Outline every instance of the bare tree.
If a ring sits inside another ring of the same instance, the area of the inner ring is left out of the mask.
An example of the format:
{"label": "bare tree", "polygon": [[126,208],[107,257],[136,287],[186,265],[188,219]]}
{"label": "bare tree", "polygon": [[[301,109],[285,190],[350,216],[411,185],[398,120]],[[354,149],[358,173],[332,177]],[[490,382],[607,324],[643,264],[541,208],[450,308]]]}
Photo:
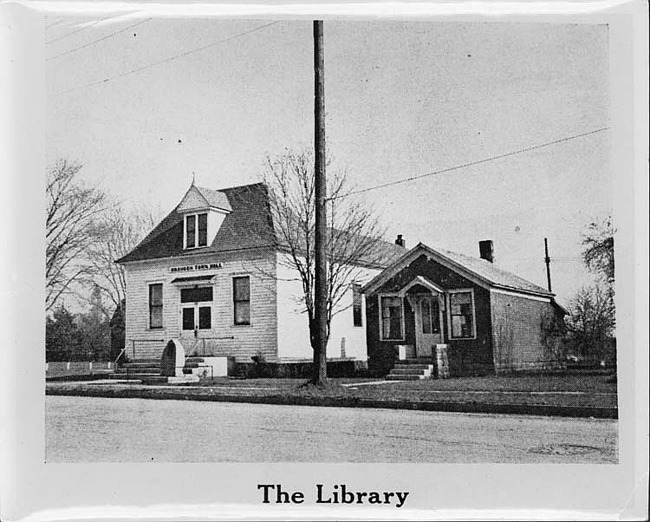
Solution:
{"label": "bare tree", "polygon": [[570,348],[575,352],[579,353],[583,358],[590,359],[603,360],[607,354],[608,346],[613,346],[613,335],[615,327],[615,311],[612,293],[598,284],[591,287],[583,288],[578,291],[570,304],[570,314],[566,323],[567,333]]}
{"label": "bare tree", "polygon": [[48,171],[46,189],[47,205],[46,226],[46,310],[52,310],[61,296],[69,292],[72,285],[90,272],[85,255],[95,238],[93,231],[94,220],[98,214],[104,211],[106,203],[106,196],[101,190],[87,186],[79,180],[80,164],[61,159]]}
{"label": "bare tree", "polygon": [[[309,151],[288,152],[276,159],[267,158],[264,180],[269,190],[271,212],[277,241],[280,247],[288,254],[285,261],[287,267],[296,271],[302,284],[302,300],[308,318],[311,348],[316,352],[318,348],[316,341],[317,321],[315,315],[315,183],[313,155]],[[381,238],[383,234],[373,213],[359,201],[350,196],[344,172],[329,173],[328,193],[329,219],[327,250],[327,339],[329,339],[332,316],[346,308],[342,304],[343,297],[356,278],[360,277],[365,267],[381,267],[384,255]],[[327,375],[314,368],[314,384],[324,384],[318,375]],[[319,358],[314,356],[315,365]]]}
{"label": "bare tree", "polygon": [[[121,307],[126,297],[126,287],[125,272],[123,266],[114,262],[130,252],[153,228],[157,220],[153,212],[140,210],[127,212],[119,203],[115,203],[95,220],[95,225],[92,230],[93,240],[90,244],[87,253],[89,269],[84,276],[84,282],[92,288],[97,286],[104,297],[116,308]],[[105,315],[110,318],[110,311],[104,310]]]}
{"label": "bare tree", "polygon": [[612,288],[615,277],[614,246],[614,229],[611,215],[609,215],[600,222],[591,222],[583,236],[582,244],[585,248],[583,252],[583,260],[587,268],[603,277],[605,282]]}

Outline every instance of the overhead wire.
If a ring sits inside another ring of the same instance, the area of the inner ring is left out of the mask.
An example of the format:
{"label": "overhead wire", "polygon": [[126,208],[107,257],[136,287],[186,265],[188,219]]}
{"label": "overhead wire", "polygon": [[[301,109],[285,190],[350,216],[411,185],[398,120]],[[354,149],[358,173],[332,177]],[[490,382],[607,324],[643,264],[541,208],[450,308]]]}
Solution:
{"label": "overhead wire", "polygon": [[132,29],[149,21],[153,18],[147,18],[136,23],[105,36],[98,39],[75,48],[58,54],[47,58],[45,61],[49,61],[63,56],[68,55],[91,46],[102,41],[106,40],[131,29]]}
{"label": "overhead wire", "polygon": [[479,160],[465,163],[451,167],[422,174],[361,189],[342,195],[332,197],[327,200],[333,200],[345,198],[354,195],[409,182],[431,176],[450,172],[482,164],[517,155],[566,142],[609,130],[610,127],[604,127],[595,130],[555,140],[538,145],[528,147],[502,154]]}
{"label": "overhead wire", "polygon": [[128,71],[109,78],[83,85],[64,91],[55,94],[54,96],[59,96],[90,87],[104,84],[114,80],[128,76],[156,66],[176,60],[204,50],[233,40],[264,29],[281,22],[275,21],[225,38],[211,43],[198,48],[186,51],[178,54]]}
{"label": "overhead wire", "polygon": [[122,15],[115,15],[113,16],[106,17],[102,19],[96,20],[88,24],[83,26],[78,29],[66,34],[48,41],[44,44],[50,44],[61,40],[69,37],[73,35],[95,26],[99,23]]}
{"label": "overhead wire", "polygon": [[45,26],[45,30],[47,30],[58,25],[59,25],[63,24],[66,20],[61,19],[51,23]]}

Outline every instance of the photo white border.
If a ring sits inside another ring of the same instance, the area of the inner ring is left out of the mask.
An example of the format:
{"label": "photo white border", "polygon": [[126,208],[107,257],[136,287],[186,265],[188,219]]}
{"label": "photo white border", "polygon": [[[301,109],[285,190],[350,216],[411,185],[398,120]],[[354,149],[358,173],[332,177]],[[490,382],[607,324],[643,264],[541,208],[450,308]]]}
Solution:
{"label": "photo white border", "polygon": [[[0,223],[2,229],[0,307],[4,345],[0,350],[1,385],[1,507],[3,520],[144,519],[156,520],[295,519],[426,519],[639,520],[646,517],[648,482],[648,171],[648,15],[646,3],[632,2],[407,3],[206,5],[171,3],[164,4],[57,2],[6,2],[0,5]],[[446,21],[512,21],[610,24],[612,183],[616,229],[617,303],[619,362],[619,465],[357,464],[217,464],[44,464],[44,196],[44,39],[42,14],[111,11],[117,7],[129,11],[128,16],[204,16],[209,13],[225,17],[294,18],[379,18],[428,19],[435,15]],[[257,483],[282,483],[288,488],[311,490],[315,483],[346,483],[352,488],[411,491],[408,505],[401,509],[261,505]],[[26,210],[31,218],[14,225]]]}

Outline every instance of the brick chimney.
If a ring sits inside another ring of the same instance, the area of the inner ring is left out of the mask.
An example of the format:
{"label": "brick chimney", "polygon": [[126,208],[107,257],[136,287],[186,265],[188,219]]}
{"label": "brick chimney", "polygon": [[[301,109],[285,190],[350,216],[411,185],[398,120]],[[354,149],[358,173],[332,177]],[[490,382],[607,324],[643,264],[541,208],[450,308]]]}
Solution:
{"label": "brick chimney", "polygon": [[494,263],[494,255],[493,240],[484,240],[479,242],[479,246],[480,258],[490,262],[490,263]]}
{"label": "brick chimney", "polygon": [[395,239],[395,244],[401,247],[405,248],[406,244],[402,234],[398,234],[396,240]]}

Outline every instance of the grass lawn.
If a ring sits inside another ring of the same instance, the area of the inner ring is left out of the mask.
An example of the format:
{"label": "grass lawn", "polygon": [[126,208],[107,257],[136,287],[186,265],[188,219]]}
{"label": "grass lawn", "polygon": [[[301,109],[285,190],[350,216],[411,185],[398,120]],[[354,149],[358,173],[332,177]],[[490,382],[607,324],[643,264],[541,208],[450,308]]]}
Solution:
{"label": "grass lawn", "polygon": [[260,397],[278,396],[291,397],[312,397],[424,402],[463,402],[478,403],[600,407],[613,408],[617,407],[616,384],[608,382],[608,375],[576,375],[568,374],[546,375],[515,375],[504,376],[467,377],[441,380],[435,379],[390,382],[379,379],[330,379],[328,386],[320,389],[307,384],[306,379],[253,379],[239,380],[219,378],[198,383],[195,388],[198,393],[213,394],[244,395]]}
{"label": "grass lawn", "polygon": [[[359,388],[375,389],[380,388],[395,390],[445,391],[506,392],[573,392],[596,393],[617,393],[617,383],[608,383],[606,375],[545,374],[514,374],[502,376],[493,375],[480,377],[469,377],[446,379],[427,379],[416,381],[408,381],[386,382],[382,379],[362,378],[333,378],[329,380],[331,387],[344,385],[353,388],[355,384],[360,384]],[[208,386],[246,388],[252,387],[289,389],[298,388],[308,382],[306,379],[247,379],[214,378],[197,383],[197,386]],[[370,383],[379,384],[367,386]]]}
{"label": "grass lawn", "polygon": [[[571,415],[584,416],[577,411],[594,411],[593,415],[611,415],[603,412],[616,412],[617,406],[616,384],[608,382],[608,375],[602,374],[594,375],[558,374],[554,375],[521,375],[472,377],[441,380],[433,379],[414,381],[387,381],[380,379],[331,379],[326,387],[314,387],[305,379],[244,379],[216,378],[194,384],[170,385],[91,383],[48,383],[47,392],[52,394],[115,397],[133,397],[167,399],[241,401],[330,406],[383,407],[437,409],[457,411],[492,411],[533,413],[553,407],[556,411],[564,410]],[[527,410],[536,406],[541,408]]]}

